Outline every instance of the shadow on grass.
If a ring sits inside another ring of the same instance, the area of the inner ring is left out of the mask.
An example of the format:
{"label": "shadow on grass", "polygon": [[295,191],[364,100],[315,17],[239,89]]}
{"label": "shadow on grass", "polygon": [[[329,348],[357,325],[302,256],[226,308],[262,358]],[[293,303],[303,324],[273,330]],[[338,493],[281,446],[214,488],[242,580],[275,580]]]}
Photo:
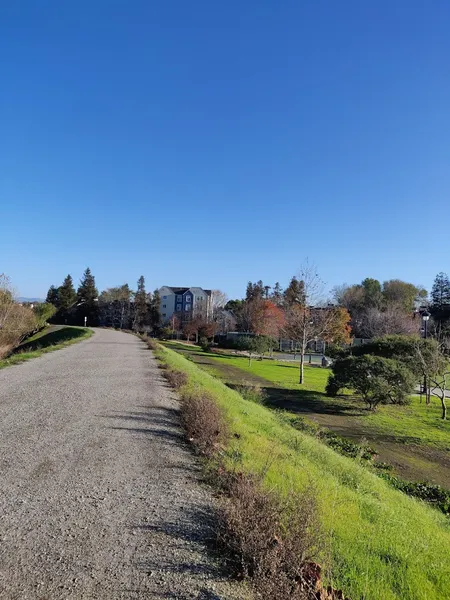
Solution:
{"label": "shadow on grass", "polygon": [[65,327],[45,334],[32,341],[22,343],[17,349],[15,353],[29,352],[34,351],[56,345],[70,340],[79,338],[85,336],[85,330],[80,328]]}
{"label": "shadow on grass", "polygon": [[[264,404],[269,408],[285,410],[292,413],[297,413],[333,415],[343,415],[351,417],[360,417],[367,414],[361,407],[337,398],[330,398],[320,392],[305,390],[289,390],[284,388],[268,387],[262,387],[266,397]],[[232,389],[238,389],[239,385],[232,383],[225,384]]]}

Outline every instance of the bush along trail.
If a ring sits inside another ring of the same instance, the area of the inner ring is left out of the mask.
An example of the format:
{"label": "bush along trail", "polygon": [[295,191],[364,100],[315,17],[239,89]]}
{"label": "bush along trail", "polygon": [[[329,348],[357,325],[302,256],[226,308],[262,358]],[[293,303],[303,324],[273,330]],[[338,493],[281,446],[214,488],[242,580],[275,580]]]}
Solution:
{"label": "bush along trail", "polygon": [[[241,577],[249,577],[262,598],[282,598],[335,597],[371,600],[439,600],[450,598],[450,565],[448,558],[450,543],[450,526],[448,517],[418,500],[401,493],[356,460],[339,454],[316,437],[299,430],[280,419],[278,414],[255,402],[247,399],[172,350],[156,345],[155,352],[181,396],[183,417],[188,437],[204,456],[212,481],[224,492],[224,507],[218,534],[218,542],[226,545],[230,563]],[[276,512],[278,529],[259,531],[270,519],[252,519],[243,509],[253,504],[264,515],[262,498],[268,498],[268,513]],[[209,411],[205,406],[219,408],[218,424],[205,424]],[[278,579],[279,596],[272,586],[272,579]],[[248,485],[252,488],[252,500],[248,499]],[[268,582],[260,573],[271,573]],[[202,432],[209,432],[205,441]],[[293,552],[287,558],[288,547]]]}
{"label": "bush along trail", "polygon": [[[161,362],[161,367],[166,380],[179,393],[181,401],[181,420],[188,439],[193,445],[198,454],[204,457],[209,481],[220,491],[222,498],[216,532],[217,548],[236,577],[249,580],[260,598],[274,600],[284,600],[288,598],[295,600],[345,600],[344,592],[323,585],[320,565],[312,560],[319,554],[320,540],[320,525],[317,518],[317,509],[313,491],[291,489],[288,494],[282,496],[264,486],[263,473],[252,473],[243,471],[238,449],[233,447],[232,441],[241,438],[239,433],[232,433],[227,417],[207,388],[200,389],[186,371],[172,368],[170,357],[159,345],[147,340]],[[227,453],[229,460],[223,459]]]}

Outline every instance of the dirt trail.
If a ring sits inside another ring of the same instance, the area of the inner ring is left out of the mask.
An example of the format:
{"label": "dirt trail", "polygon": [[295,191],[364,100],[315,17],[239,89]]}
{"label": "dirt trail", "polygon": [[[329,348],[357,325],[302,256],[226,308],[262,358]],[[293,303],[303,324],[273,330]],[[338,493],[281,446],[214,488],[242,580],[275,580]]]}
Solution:
{"label": "dirt trail", "polygon": [[91,339],[0,372],[0,598],[21,600],[150,598],[173,599],[236,599],[245,597],[240,587],[226,580],[205,549],[212,521],[213,499],[199,481],[198,467],[184,442],[178,425],[177,402],[163,381],[150,351],[136,337],[114,331],[98,330]]}

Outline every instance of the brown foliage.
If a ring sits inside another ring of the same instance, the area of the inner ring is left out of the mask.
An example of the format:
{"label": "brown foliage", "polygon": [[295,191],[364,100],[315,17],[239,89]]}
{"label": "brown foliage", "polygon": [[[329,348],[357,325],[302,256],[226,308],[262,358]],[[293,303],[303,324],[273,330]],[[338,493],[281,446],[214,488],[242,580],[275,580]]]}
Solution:
{"label": "brown foliage", "polygon": [[315,503],[312,494],[293,492],[287,498],[281,499],[273,493],[264,489],[256,477],[224,472],[223,476],[225,489],[229,497],[224,503],[219,517],[218,536],[218,544],[227,553],[230,564],[241,578],[250,578],[260,597],[265,600],[304,600],[315,597],[317,577],[314,583],[308,573],[311,569],[311,556],[315,550],[318,533]]}
{"label": "brown foliage", "polygon": [[171,387],[178,389],[182,387],[187,384],[188,378],[185,372],[174,370],[165,370],[163,375],[166,379]]}
{"label": "brown foliage", "polygon": [[201,453],[211,457],[225,441],[228,437],[228,430],[220,410],[214,400],[204,393],[198,392],[196,393],[187,393],[182,395],[181,419],[183,427],[185,428],[188,438]]}
{"label": "brown foliage", "polygon": [[0,274],[0,351],[4,356],[12,350],[29,334],[36,328],[36,319],[32,309],[19,304],[14,301],[13,292],[8,278],[4,275]]}

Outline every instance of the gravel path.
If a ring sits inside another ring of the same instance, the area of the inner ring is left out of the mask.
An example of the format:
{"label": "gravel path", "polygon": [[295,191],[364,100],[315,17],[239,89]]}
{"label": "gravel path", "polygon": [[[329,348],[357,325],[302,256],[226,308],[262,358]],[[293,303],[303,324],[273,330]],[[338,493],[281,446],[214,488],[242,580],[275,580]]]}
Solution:
{"label": "gravel path", "polygon": [[204,546],[209,530],[213,502],[208,491],[199,482],[199,473],[194,459],[184,444],[177,422],[177,402],[159,374],[156,363],[146,345],[132,335],[99,329],[91,339],[0,372],[0,598],[21,600],[149,598],[215,600],[245,598],[242,587],[228,581],[222,576]]}

